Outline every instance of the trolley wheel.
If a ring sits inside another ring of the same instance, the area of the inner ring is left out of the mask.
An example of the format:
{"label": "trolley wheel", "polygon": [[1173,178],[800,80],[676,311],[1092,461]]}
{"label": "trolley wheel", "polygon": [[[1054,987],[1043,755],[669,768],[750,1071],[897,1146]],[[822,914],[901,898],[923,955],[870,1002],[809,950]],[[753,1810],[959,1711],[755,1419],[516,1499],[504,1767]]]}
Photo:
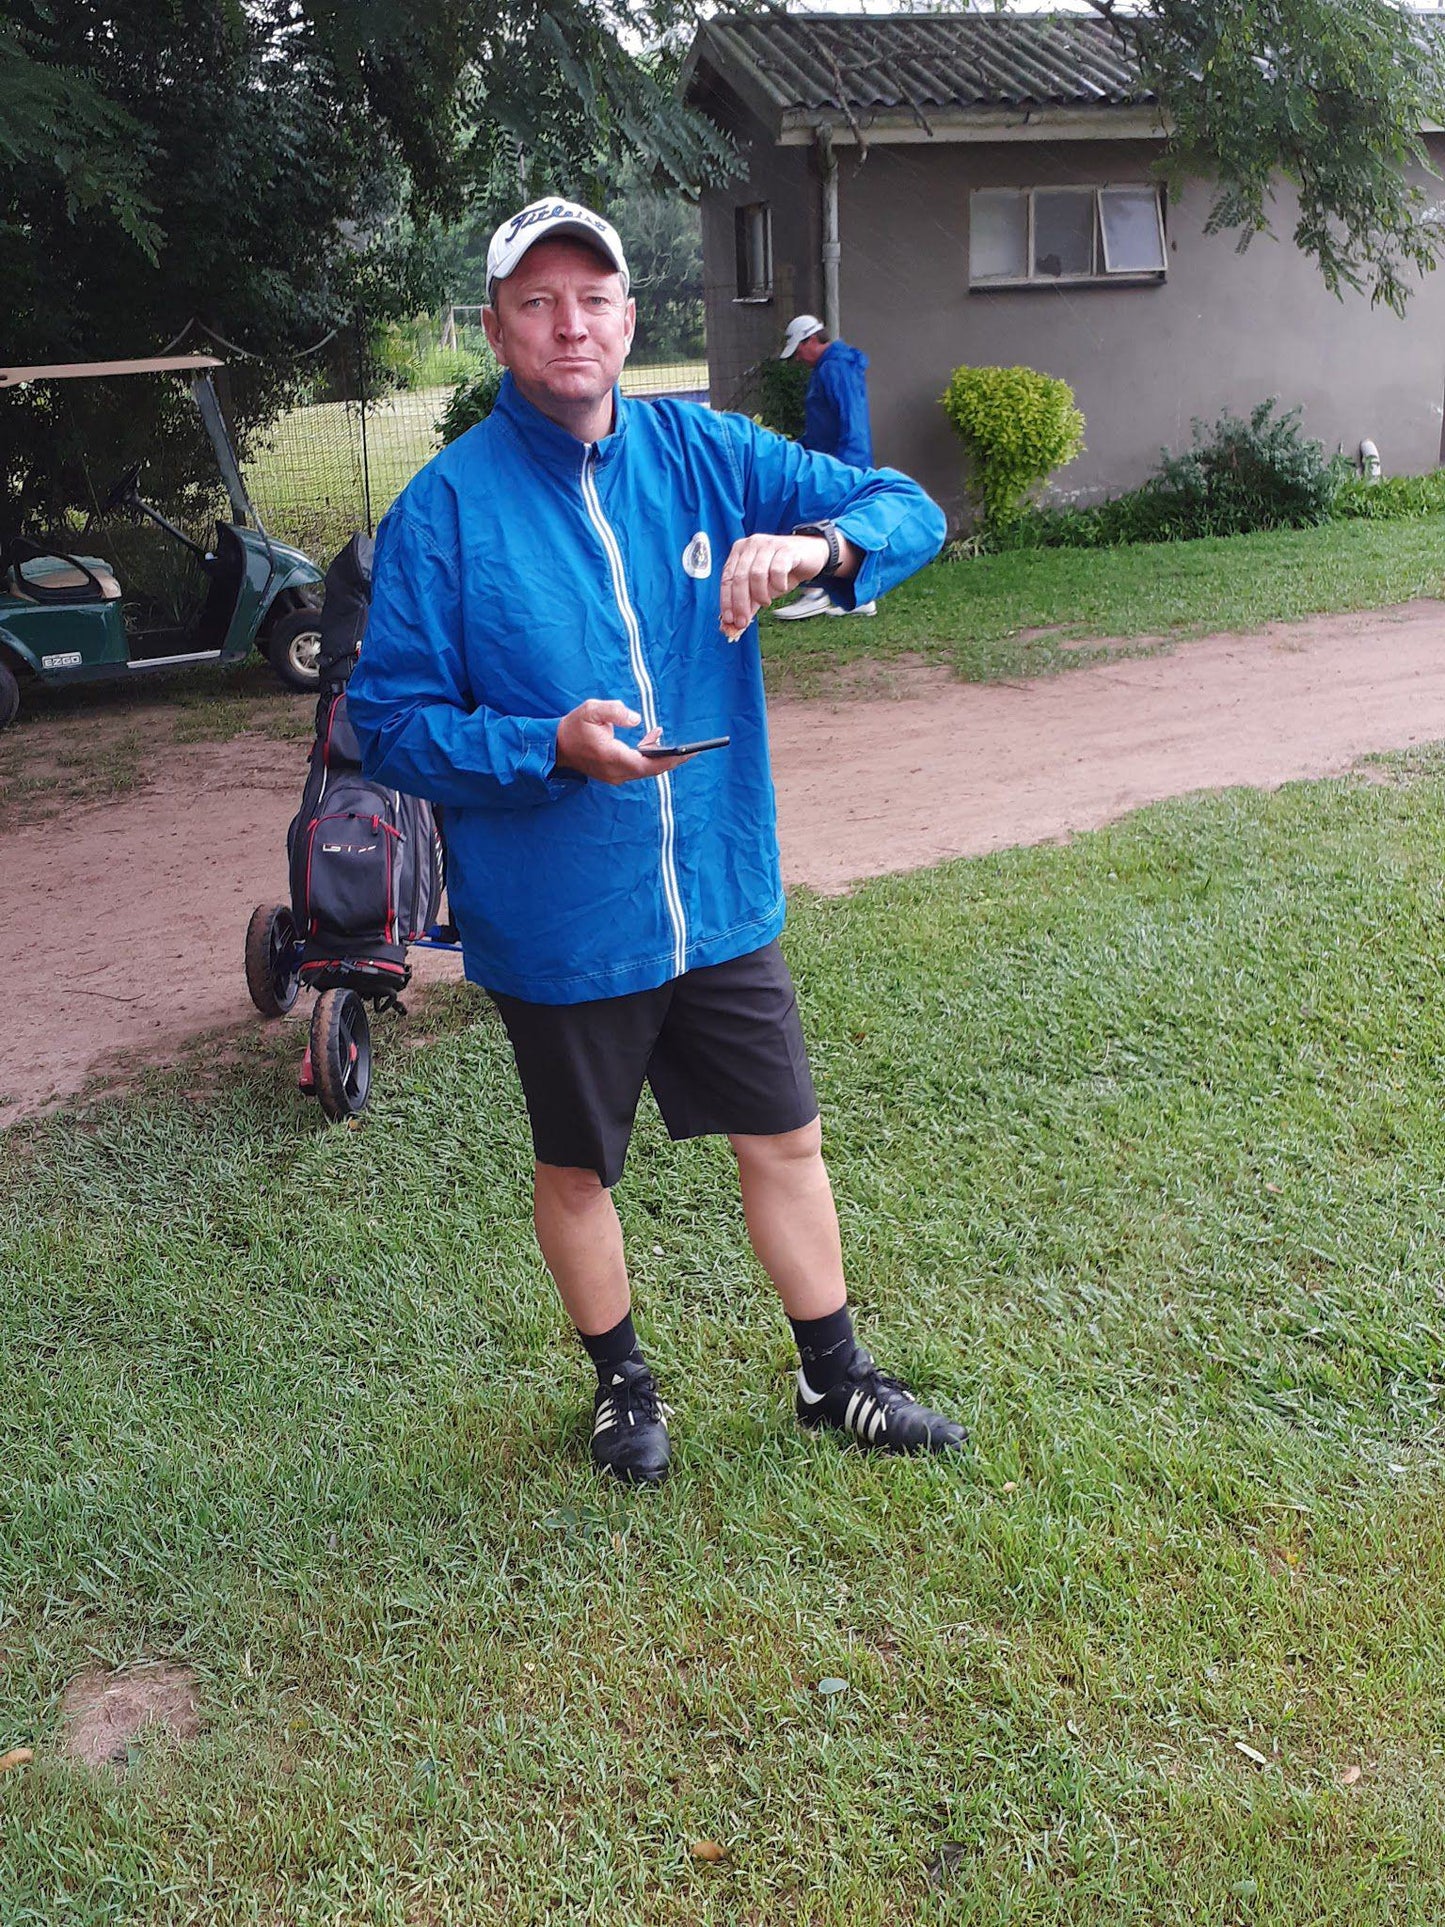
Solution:
{"label": "trolley wheel", "polygon": [[353,990],[333,989],[319,995],[314,1009],[310,1031],[310,1053],[318,1100],[329,1118],[339,1121],[358,1114],[367,1103],[371,1078],[371,1045],[369,1021],[363,1001]]}
{"label": "trolley wheel", "polygon": [[247,928],[245,944],[245,972],[248,991],[255,1007],[268,1018],[286,1015],[295,1004],[299,990],[299,979],[295,962],[297,932],[290,907],[286,905],[260,905],[253,912]]}

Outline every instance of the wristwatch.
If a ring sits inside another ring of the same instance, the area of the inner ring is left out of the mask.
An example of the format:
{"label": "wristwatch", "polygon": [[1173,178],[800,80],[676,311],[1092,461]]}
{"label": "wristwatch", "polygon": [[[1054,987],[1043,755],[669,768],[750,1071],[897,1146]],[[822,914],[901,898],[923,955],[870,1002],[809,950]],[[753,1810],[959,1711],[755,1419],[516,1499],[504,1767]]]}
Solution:
{"label": "wristwatch", "polygon": [[790,532],[796,535],[820,537],[827,542],[829,551],[826,565],[818,574],[819,579],[835,576],[842,562],[842,535],[836,523],[829,519],[797,526]]}

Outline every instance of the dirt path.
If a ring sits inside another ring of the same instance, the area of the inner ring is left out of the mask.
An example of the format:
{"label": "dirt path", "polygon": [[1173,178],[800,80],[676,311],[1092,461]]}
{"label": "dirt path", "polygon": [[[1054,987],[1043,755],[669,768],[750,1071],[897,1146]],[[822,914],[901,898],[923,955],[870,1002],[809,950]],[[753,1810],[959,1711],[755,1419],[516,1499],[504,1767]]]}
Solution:
{"label": "dirt path", "polygon": [[[1253,637],[1213,637],[1146,660],[1123,660],[1026,684],[966,685],[933,670],[893,677],[893,698],[775,702],[772,730],[786,880],[832,892],[868,876],[1077,833],[1168,795],[1241,784],[1263,787],[1344,771],[1363,754],[1445,738],[1445,604],[1423,601],[1394,610],[1276,625]],[[199,1033],[256,1023],[240,971],[243,933],[252,906],[285,893],[284,838],[305,765],[302,745],[253,738],[172,748],[134,798],[20,828],[0,838],[0,893],[13,986],[0,1045],[0,1125],[140,1063],[159,1060]],[[421,980],[459,975],[455,959],[420,954]]]}

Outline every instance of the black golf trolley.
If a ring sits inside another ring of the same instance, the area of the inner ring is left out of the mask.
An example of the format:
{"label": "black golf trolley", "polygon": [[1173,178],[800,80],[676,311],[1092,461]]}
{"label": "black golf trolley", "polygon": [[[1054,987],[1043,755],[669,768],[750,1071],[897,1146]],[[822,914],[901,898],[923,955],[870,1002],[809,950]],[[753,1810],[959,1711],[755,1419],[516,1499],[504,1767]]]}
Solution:
{"label": "black golf trolley", "polygon": [[267,1018],[286,1015],[304,987],[318,992],[299,1082],[334,1121],[353,1117],[366,1106],[371,1085],[372,1049],[368,1009],[405,1011],[400,999],[411,978],[408,948],[460,949],[455,927],[437,921],[444,883],[444,852],[438,819],[430,803],[389,789],[363,775],[359,747],[347,716],[345,686],[357,657],[369,607],[372,540],[356,535],[328,569],[320,627],[320,698],[315,739],[300,808],[288,831],[291,901],[259,905],[250,917],[245,940],[245,977],[252,1003]]}

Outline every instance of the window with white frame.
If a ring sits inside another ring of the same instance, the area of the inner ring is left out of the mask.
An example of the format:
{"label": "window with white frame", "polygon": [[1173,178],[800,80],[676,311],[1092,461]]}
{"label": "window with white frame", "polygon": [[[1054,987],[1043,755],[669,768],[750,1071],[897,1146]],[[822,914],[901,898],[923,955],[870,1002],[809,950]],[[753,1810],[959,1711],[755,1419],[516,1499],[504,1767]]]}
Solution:
{"label": "window with white frame", "polygon": [[1134,185],[975,190],[970,197],[970,285],[976,287],[1163,278],[1167,267],[1162,191],[1154,185]]}
{"label": "window with white frame", "polygon": [[736,298],[740,300],[765,301],[771,298],[773,290],[773,262],[770,206],[764,202],[736,207],[735,215],[736,269],[737,275]]}

